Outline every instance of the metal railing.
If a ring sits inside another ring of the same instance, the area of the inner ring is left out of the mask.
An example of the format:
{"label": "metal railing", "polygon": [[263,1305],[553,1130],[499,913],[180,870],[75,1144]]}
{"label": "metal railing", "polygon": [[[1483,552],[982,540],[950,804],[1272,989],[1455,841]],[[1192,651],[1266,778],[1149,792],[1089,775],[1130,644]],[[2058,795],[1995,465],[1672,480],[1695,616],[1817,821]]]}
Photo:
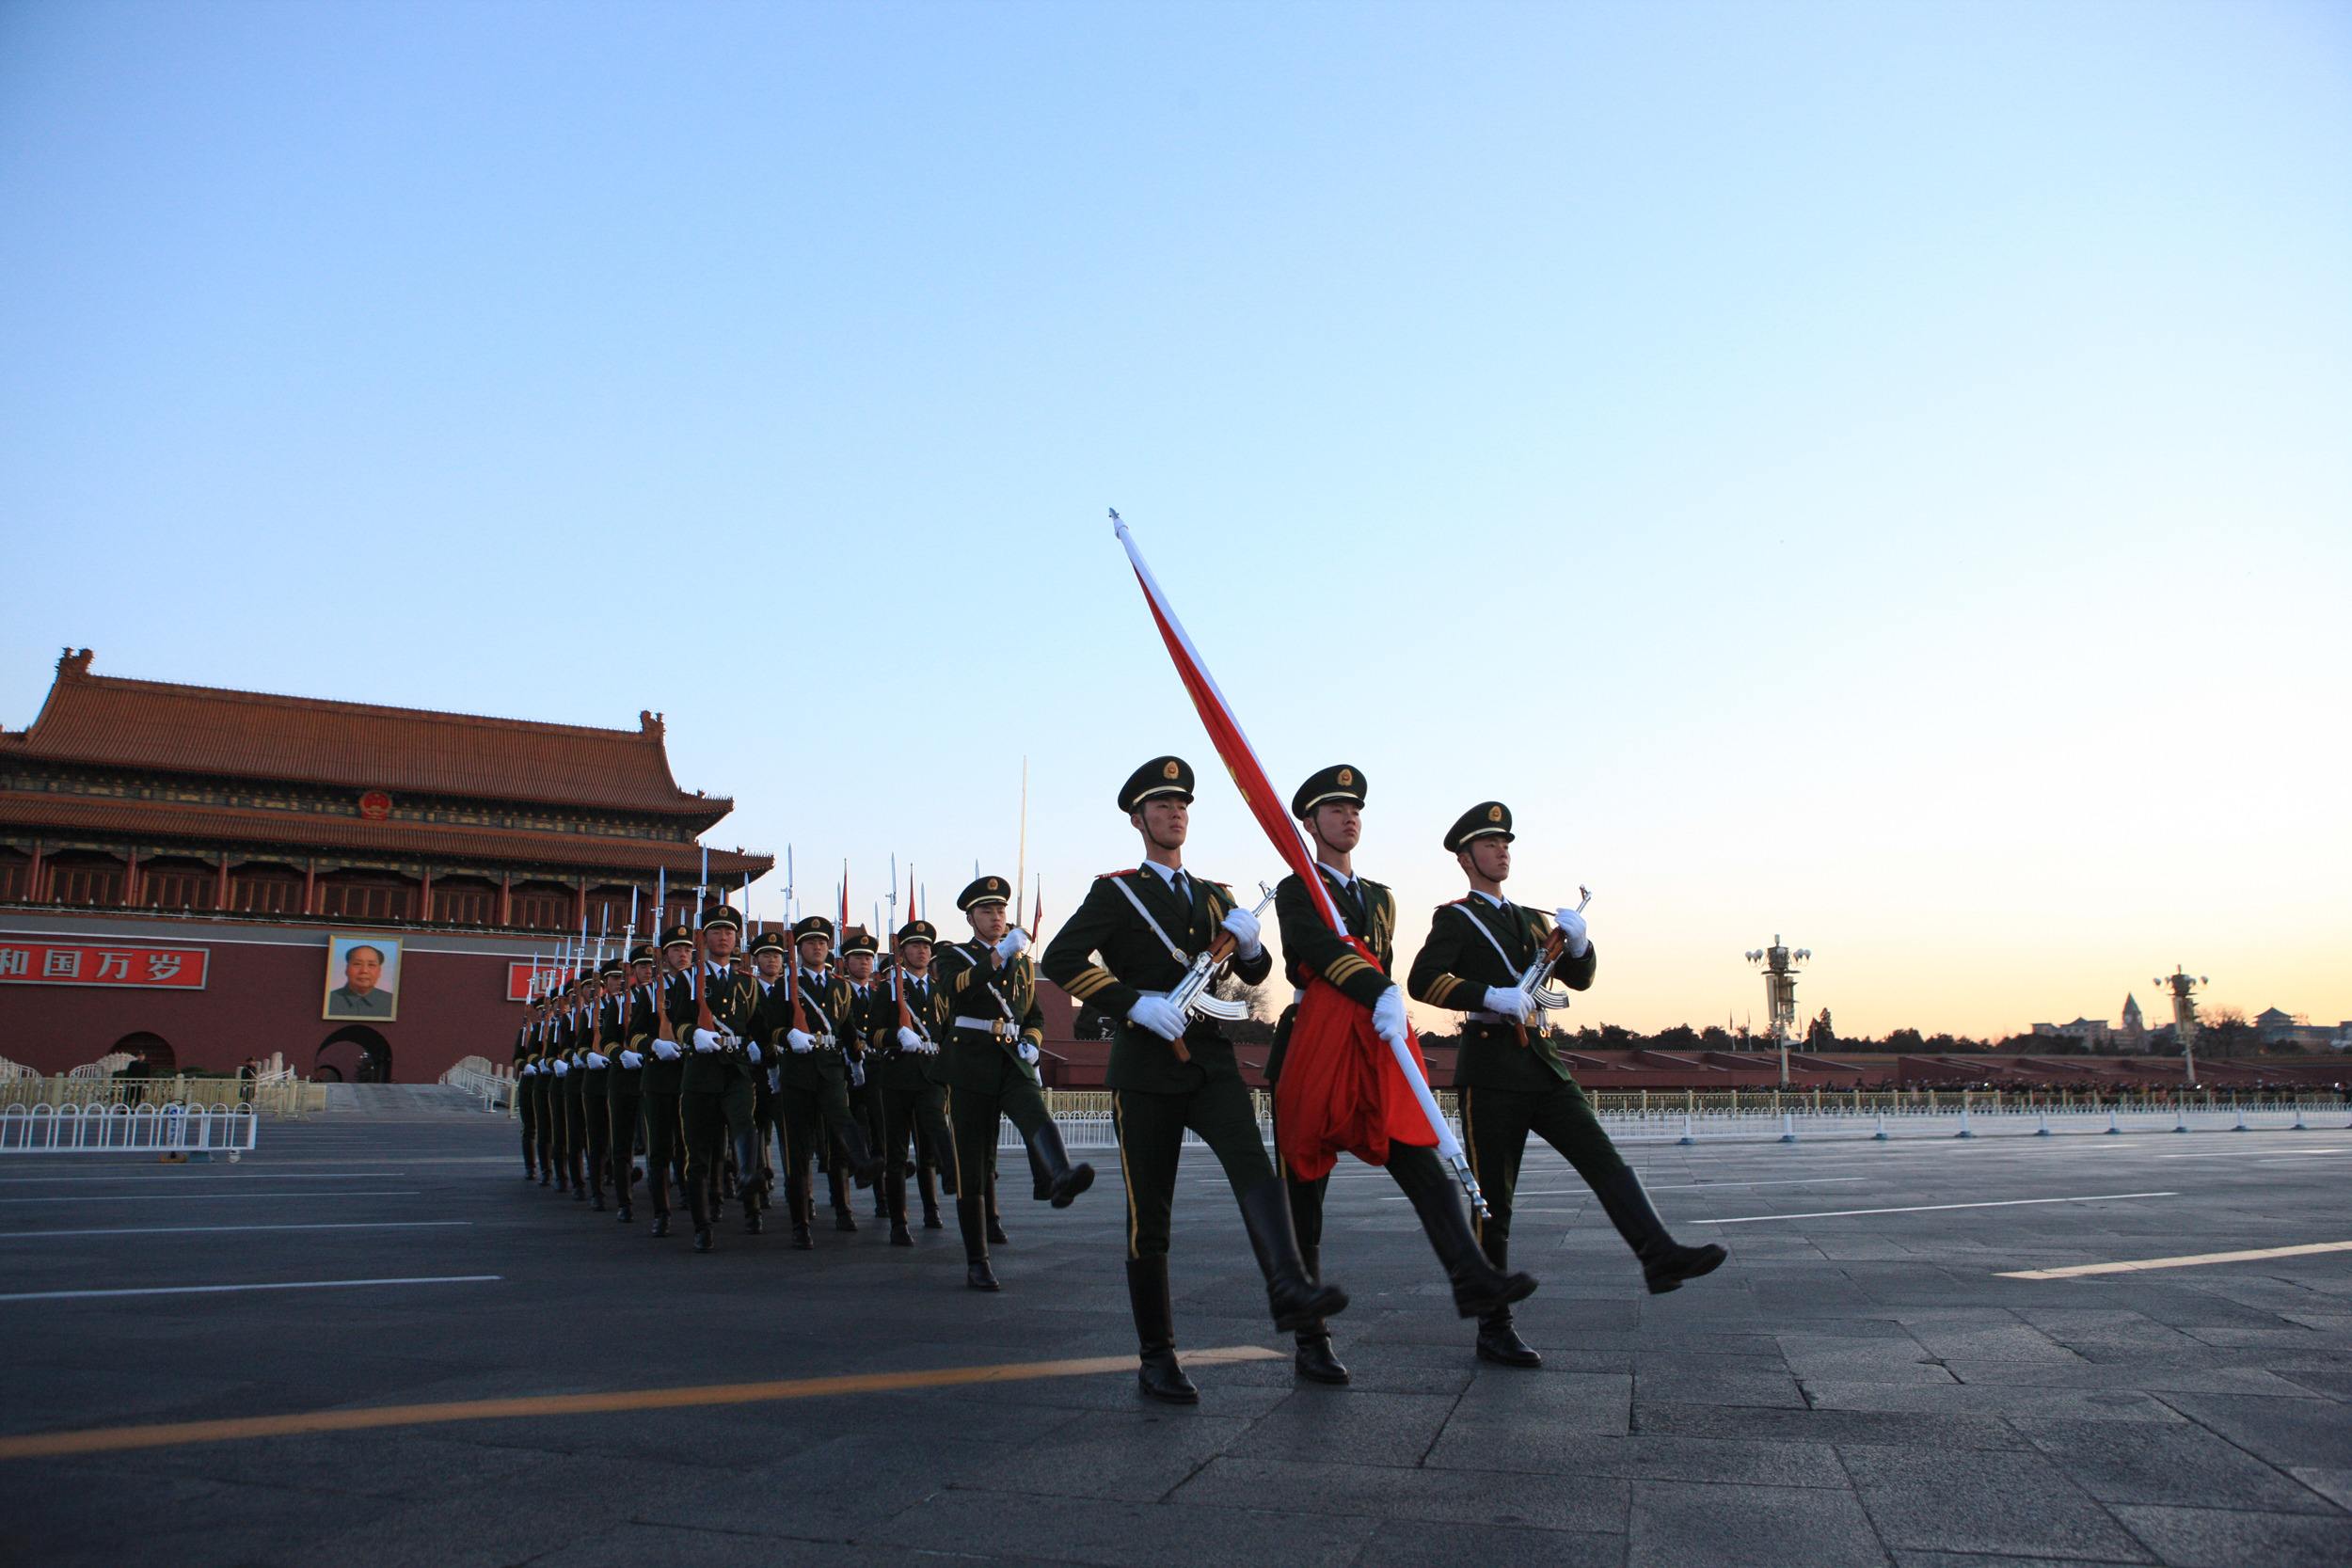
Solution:
{"label": "metal railing", "polygon": [[287,1070],[241,1082],[218,1077],[180,1075],[124,1079],[80,1076],[32,1076],[0,1080],[0,1108],[16,1106],[203,1105],[235,1102],[272,1116],[298,1117],[326,1108],[326,1085],[307,1083]]}
{"label": "metal railing", "polygon": [[251,1105],[168,1103],[125,1104],[96,1102],[12,1104],[0,1108],[0,1155],[91,1152],[148,1152],[186,1155],[223,1152],[233,1162],[255,1148],[260,1118]]}

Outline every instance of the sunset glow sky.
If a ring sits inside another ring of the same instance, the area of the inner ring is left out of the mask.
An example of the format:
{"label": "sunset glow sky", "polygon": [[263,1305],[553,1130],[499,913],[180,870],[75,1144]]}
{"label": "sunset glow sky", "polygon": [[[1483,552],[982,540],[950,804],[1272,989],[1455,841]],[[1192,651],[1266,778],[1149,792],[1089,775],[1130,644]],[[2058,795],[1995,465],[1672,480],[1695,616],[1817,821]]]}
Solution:
{"label": "sunset glow sky", "polygon": [[150,6],[16,3],[0,26],[0,524],[13,579],[0,631],[0,726],[28,723],[68,643],[110,673],[623,727],[662,709],[679,782],[739,800],[715,839],[798,854],[804,898],[827,906],[845,855],[861,913],[899,855],[944,914],[976,858],[1010,874],[1023,756],[1050,927],[1093,874],[1136,858],[1113,793],[1136,761],[1173,749],[1202,768],[1193,863],[1246,886],[1278,873],[1185,705],[1104,515],[1122,511],[1282,786],[1339,760],[1373,781],[1359,869],[1400,889],[1405,958],[1458,879],[1438,835],[1476,800],[1508,800],[1521,827],[1514,894],[1560,902],[1589,883],[1600,980],[1570,1022],[1762,1022],[1761,986],[1740,956],[1780,933],[1819,954],[1799,992],[1848,1032],[2001,1033],[2119,1008],[2176,962],[2211,976],[2214,1004],[2352,1020],[2352,11],[2328,4],[1474,6]]}

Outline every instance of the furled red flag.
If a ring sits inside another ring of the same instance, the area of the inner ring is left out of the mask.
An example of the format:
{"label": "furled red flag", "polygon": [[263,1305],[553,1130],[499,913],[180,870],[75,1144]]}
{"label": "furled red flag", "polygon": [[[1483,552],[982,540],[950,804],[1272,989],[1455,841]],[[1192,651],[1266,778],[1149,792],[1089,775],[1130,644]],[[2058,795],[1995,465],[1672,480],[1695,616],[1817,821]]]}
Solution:
{"label": "furled red flag", "polygon": [[[1430,1090],[1424,1060],[1409,1023],[1403,1042],[1384,1041],[1373,1027],[1370,1011],[1314,975],[1295,1014],[1276,1099],[1279,1153],[1293,1177],[1311,1181],[1330,1171],[1342,1150],[1374,1164],[1385,1164],[1391,1142],[1435,1147],[1453,1166],[1479,1214],[1486,1209],[1464,1153]],[[1350,935],[1278,792],[1274,789],[1236,718],[1142,557],[1127,527],[1114,510],[1109,515],[1181,680],[1246,803],[1284,862],[1301,879],[1323,919],[1367,961],[1375,961],[1367,946]]]}

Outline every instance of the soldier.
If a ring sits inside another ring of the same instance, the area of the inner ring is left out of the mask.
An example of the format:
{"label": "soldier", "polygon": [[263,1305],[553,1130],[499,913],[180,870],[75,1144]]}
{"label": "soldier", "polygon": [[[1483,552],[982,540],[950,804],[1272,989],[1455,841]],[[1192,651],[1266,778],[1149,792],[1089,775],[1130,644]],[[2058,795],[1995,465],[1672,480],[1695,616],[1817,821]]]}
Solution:
{"label": "soldier", "polygon": [[685,1069],[682,1037],[673,1019],[694,1011],[693,989],[694,934],[690,924],[678,923],[663,932],[655,1031],[642,1084],[648,1188],[655,1214],[649,1233],[658,1239],[669,1234],[673,1184],[683,1188],[682,1092]]}
{"label": "soldier", "polygon": [[672,1029],[689,1043],[681,1082],[680,1117],[687,1159],[686,1181],[698,1254],[713,1250],[712,1219],[720,1201],[722,1168],[731,1136],[749,1132],[753,1108],[751,1075],[763,1060],[760,1047],[752,1035],[758,995],[756,981],[737,970],[734,961],[741,917],[723,903],[707,911],[702,921],[703,959],[692,966],[687,985],[672,987],[667,1000]]}
{"label": "soldier", "polygon": [[[1534,997],[1518,984],[1557,927],[1565,943],[1554,976],[1574,990],[1589,990],[1597,965],[1583,916],[1572,909],[1548,914],[1512,904],[1502,891],[1510,871],[1513,819],[1507,805],[1486,800],[1461,816],[1442,841],[1468,877],[1470,893],[1436,910],[1430,932],[1407,976],[1413,999],[1467,1014],[1458,1045],[1455,1077],[1466,1153],[1492,1211],[1477,1234],[1496,1268],[1506,1269],[1514,1189],[1528,1134],[1540,1135],[1571,1163],[1642,1262],[1649,1291],[1661,1293],[1717,1268],[1727,1256],[1721,1246],[1685,1247],[1675,1243],[1648,1202],[1636,1174],[1623,1162],[1542,1026]],[[1480,1357],[1506,1366],[1536,1368],[1542,1357],[1517,1335],[1507,1304],[1482,1318],[1475,1348]]]}
{"label": "soldier", "polygon": [[627,966],[618,953],[598,964],[596,988],[585,1022],[582,1103],[586,1122],[584,1142],[595,1212],[606,1212],[605,1192],[612,1151],[609,1090],[613,1053],[624,1043],[620,1029],[625,1022],[620,1000],[626,991]]}
{"label": "soldier", "polygon": [[[794,1249],[812,1248],[813,1182],[811,1161],[822,1161],[828,1135],[836,1136],[848,1151],[859,1187],[869,1185],[881,1169],[849,1111],[844,1042],[850,1026],[845,1021],[847,985],[838,986],[825,963],[832,947],[831,926],[822,916],[806,916],[793,927],[795,974],[770,994],[762,1026],[782,1056],[779,1099],[786,1136],[787,1200],[792,1218]],[[855,1229],[845,1207],[835,1210],[838,1228]]]}
{"label": "soldier", "polygon": [[1094,1181],[1091,1164],[1072,1164],[1045,1103],[1037,1069],[1044,1031],[1026,932],[1010,927],[1006,908],[1010,887],[1001,877],[984,876],[968,884],[957,897],[974,933],[968,942],[949,944],[935,956],[936,1020],[944,1037],[942,1052],[929,1063],[932,1080],[946,1086],[960,1227],[966,1252],[968,1287],[992,1291],[1001,1289],[989,1262],[986,1196],[1001,1117],[1011,1119],[1030,1151],[1039,1181],[1035,1196],[1065,1209]]}
{"label": "soldier", "polygon": [[530,1097],[535,1126],[540,1186],[549,1187],[556,1172],[557,1119],[562,1108],[555,1091],[555,1040],[557,1022],[553,990],[537,1003],[537,1018],[532,1028],[532,1081]]}
{"label": "soldier", "polygon": [[782,1138],[780,1094],[782,1060],[771,1028],[775,990],[782,985],[790,946],[784,931],[764,927],[752,943],[752,957],[761,997],[754,1025],[755,1036],[761,1040],[765,1060],[763,1069],[754,1075],[754,1126],[750,1150],[739,1151],[739,1163],[753,1173],[758,1188],[757,1208],[747,1210],[747,1225],[755,1232],[760,1228],[759,1213],[771,1207],[776,1172],[782,1161],[771,1159],[771,1146]]}
{"label": "soldier", "polygon": [[658,955],[651,943],[637,943],[629,954],[629,971],[625,988],[613,1002],[612,1052],[614,1065],[609,1079],[609,1144],[619,1224],[632,1223],[636,1150],[643,1109],[643,1085],[647,1055],[658,1032],[658,991],[654,979]]}
{"label": "soldier", "polygon": [[[1369,963],[1327,926],[1304,881],[1294,873],[1277,885],[1276,909],[1287,976],[1299,992],[1318,977],[1370,1010],[1383,1037],[1406,1033],[1405,993],[1391,978],[1396,906],[1391,890],[1355,874],[1351,853],[1359,841],[1368,784],[1360,768],[1336,764],[1312,774],[1295,793],[1290,809],[1306,830],[1317,869],[1350,934],[1361,940],[1374,955]],[[1391,1139],[1385,1169],[1409,1199],[1453,1286],[1457,1310],[1465,1317],[1486,1315],[1532,1293],[1536,1283],[1525,1275],[1506,1275],[1482,1254],[1458,1186],[1434,1151],[1434,1130],[1423,1144]],[[1319,1278],[1320,1239],[1328,1173],[1310,1182],[1286,1172],[1293,1216],[1307,1271]],[[1350,1376],[1333,1354],[1327,1323],[1315,1323],[1296,1331],[1295,1370],[1311,1381],[1343,1386]],[[1265,1069],[1270,1085],[1279,1080],[1296,1004],[1282,1016]]]}
{"label": "soldier", "polygon": [[[1148,1396],[1170,1402],[1196,1403],[1200,1396],[1176,1359],[1168,1265],[1173,1189],[1184,1132],[1197,1132],[1221,1164],[1237,1199],[1263,1274],[1277,1328],[1295,1333],[1345,1308],[1345,1292],[1311,1280],[1301,1259],[1284,1186],[1268,1160],[1231,1043],[1211,1022],[1187,1017],[1166,994],[1183,980],[1195,956],[1230,935],[1235,975],[1250,986],[1263,981],[1273,965],[1252,913],[1236,908],[1230,888],[1193,878],[1182,864],[1195,775],[1182,759],[1167,755],[1144,764],[1120,787],[1117,804],[1144,840],[1142,866],[1099,877],[1044,955],[1045,975],[1075,998],[1118,1020],[1107,1073],[1129,1200],[1127,1279],[1139,1344],[1139,1386]],[[960,1150],[967,1137],[960,1120],[955,1131]]]}
{"label": "soldier", "polygon": [[586,1159],[587,1155],[586,1058],[594,1043],[594,1017],[598,982],[593,970],[582,970],[573,980],[564,1038],[564,1056],[559,1066],[564,1102],[564,1164],[575,1202],[587,1201]]}
{"label": "soldier", "polygon": [[512,1059],[515,1075],[514,1101],[520,1125],[521,1147],[527,1182],[538,1180],[537,1148],[537,1114],[533,1095],[536,1074],[536,1028],[543,1010],[534,997],[518,1030]]}
{"label": "soldier", "polygon": [[[850,927],[842,933],[841,963],[834,978],[834,1012],[844,1069],[844,1097],[850,1121],[863,1138],[861,1148],[871,1152],[875,1146],[870,1128],[870,1078],[865,1060],[867,1037],[880,991],[873,979],[878,948],[875,937],[861,927]],[[844,1174],[852,1165],[868,1166],[873,1175],[859,1180],[859,1186],[873,1185],[878,1199],[883,1198],[880,1181],[881,1161],[854,1156],[836,1132],[829,1137],[828,1181],[836,1231],[856,1231]]]}
{"label": "soldier", "polygon": [[[930,1079],[928,1063],[938,1054],[936,994],[930,975],[936,932],[929,921],[912,920],[896,934],[896,958],[885,993],[870,1017],[869,1075],[876,1086],[883,1123],[882,1145],[888,1162],[883,1189],[894,1245],[911,1246],[905,1191],[909,1148],[952,1150],[952,1139],[944,1115],[944,1092]],[[927,1228],[941,1228],[931,1166],[918,1163],[918,1183]],[[949,1193],[955,1192],[950,1153]]]}

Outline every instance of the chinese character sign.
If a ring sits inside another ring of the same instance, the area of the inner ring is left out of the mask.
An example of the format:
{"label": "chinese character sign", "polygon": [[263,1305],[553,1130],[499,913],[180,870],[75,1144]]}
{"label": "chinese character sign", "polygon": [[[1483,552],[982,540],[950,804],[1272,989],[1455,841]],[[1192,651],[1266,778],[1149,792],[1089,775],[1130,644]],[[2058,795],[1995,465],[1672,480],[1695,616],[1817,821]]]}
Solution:
{"label": "chinese character sign", "polygon": [[74,942],[28,938],[0,938],[0,983],[200,990],[206,987],[209,955],[206,948]]}

